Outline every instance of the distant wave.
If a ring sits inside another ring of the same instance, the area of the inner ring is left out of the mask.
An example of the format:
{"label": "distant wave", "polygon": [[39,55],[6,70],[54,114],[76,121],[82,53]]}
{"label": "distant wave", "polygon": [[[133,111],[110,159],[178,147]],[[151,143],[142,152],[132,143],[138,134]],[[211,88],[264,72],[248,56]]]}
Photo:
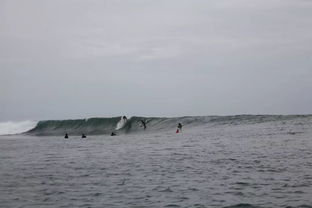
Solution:
{"label": "distant wave", "polygon": [[8,122],[0,122],[0,135],[1,135],[20,134],[28,131],[34,128],[37,124],[37,122],[31,121],[26,121],[14,122],[10,121]]}
{"label": "distant wave", "polygon": [[235,116],[190,116],[169,118],[163,117],[130,117],[125,124],[121,117],[103,118],[75,119],[76,120],[53,120],[41,121],[32,129],[26,132],[26,134],[35,135],[62,135],[66,133],[73,135],[86,134],[91,135],[110,134],[111,132],[115,132],[119,134],[123,134],[139,132],[143,132],[145,131],[142,125],[142,119],[147,125],[146,131],[157,131],[157,132],[175,129],[178,123],[182,123],[186,128],[190,128],[194,126],[207,125],[212,127],[218,125],[233,125],[254,124],[268,122],[276,122],[297,121],[300,123],[301,119],[307,119],[312,120],[312,115],[237,115]]}

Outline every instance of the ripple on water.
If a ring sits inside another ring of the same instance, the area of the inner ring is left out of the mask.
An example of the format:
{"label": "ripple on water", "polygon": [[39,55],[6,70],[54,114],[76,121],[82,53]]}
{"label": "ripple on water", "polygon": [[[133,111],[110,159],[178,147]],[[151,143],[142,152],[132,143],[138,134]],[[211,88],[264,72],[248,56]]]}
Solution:
{"label": "ripple on water", "polygon": [[167,187],[166,189],[159,190],[159,192],[169,192],[167,193],[172,192],[174,192],[169,188],[171,187]]}
{"label": "ripple on water", "polygon": [[181,207],[180,205],[174,204],[169,204],[164,206],[167,207],[172,208],[170,207],[174,208]]}
{"label": "ripple on water", "polygon": [[239,204],[231,205],[223,207],[224,208],[261,208],[261,207],[254,205],[246,203],[241,203]]}
{"label": "ripple on water", "polygon": [[[295,139],[285,134],[276,133],[276,129],[270,125],[263,129],[271,137],[263,136],[261,128],[266,126],[251,127],[241,126],[222,127],[222,132],[218,129],[210,128],[206,135],[190,134],[186,137],[187,133],[179,135],[178,139],[166,135],[155,137],[149,134],[117,137],[113,139],[104,137],[92,138],[88,140],[67,140],[65,146],[62,139],[28,138],[7,144],[0,139],[0,156],[2,164],[0,168],[0,207],[62,207],[66,208],[75,207],[107,207],[111,208],[128,207],[179,207],[202,208],[206,207],[247,208],[255,208],[260,206],[266,208],[311,208],[312,183],[311,168],[312,164],[311,159],[312,140],[310,134],[298,134]],[[293,132],[299,130],[294,128]]]}
{"label": "ripple on water", "polygon": [[206,208],[206,206],[202,204],[195,204],[190,207],[194,208]]}

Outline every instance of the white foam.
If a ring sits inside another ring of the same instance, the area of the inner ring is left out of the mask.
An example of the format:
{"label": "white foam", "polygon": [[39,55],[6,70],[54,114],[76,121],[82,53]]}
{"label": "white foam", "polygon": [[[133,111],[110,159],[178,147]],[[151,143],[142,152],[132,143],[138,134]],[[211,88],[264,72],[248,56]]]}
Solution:
{"label": "white foam", "polygon": [[123,119],[123,117],[120,118],[122,119],[118,122],[115,130],[119,130],[119,129],[123,128],[127,121],[128,120]]}
{"label": "white foam", "polygon": [[9,121],[7,122],[0,122],[0,135],[17,134],[25,132],[35,127],[37,123],[38,122],[32,121],[23,121],[15,122]]}

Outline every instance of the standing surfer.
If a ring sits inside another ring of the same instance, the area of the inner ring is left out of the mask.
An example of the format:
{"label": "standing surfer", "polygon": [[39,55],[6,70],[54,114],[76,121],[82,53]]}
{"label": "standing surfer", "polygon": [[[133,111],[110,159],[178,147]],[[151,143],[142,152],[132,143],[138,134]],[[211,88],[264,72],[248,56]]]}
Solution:
{"label": "standing surfer", "polygon": [[146,122],[142,120],[141,119],[141,123],[144,128],[145,131],[146,128]]}
{"label": "standing surfer", "polygon": [[177,129],[176,133],[178,133],[182,132],[182,124],[180,123],[178,123]]}
{"label": "standing surfer", "polygon": [[126,124],[127,121],[127,117],[125,116],[123,116],[123,119]]}

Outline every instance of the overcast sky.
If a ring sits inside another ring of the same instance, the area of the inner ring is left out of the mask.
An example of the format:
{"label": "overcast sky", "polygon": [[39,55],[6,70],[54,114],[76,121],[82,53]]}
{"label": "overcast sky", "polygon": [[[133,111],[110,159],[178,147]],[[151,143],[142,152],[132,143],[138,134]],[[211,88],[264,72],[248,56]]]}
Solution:
{"label": "overcast sky", "polygon": [[312,0],[26,0],[0,0],[0,121],[32,119],[36,120],[51,119],[81,118],[95,116],[139,115],[144,116],[222,115],[235,114],[301,114],[312,113]]}

